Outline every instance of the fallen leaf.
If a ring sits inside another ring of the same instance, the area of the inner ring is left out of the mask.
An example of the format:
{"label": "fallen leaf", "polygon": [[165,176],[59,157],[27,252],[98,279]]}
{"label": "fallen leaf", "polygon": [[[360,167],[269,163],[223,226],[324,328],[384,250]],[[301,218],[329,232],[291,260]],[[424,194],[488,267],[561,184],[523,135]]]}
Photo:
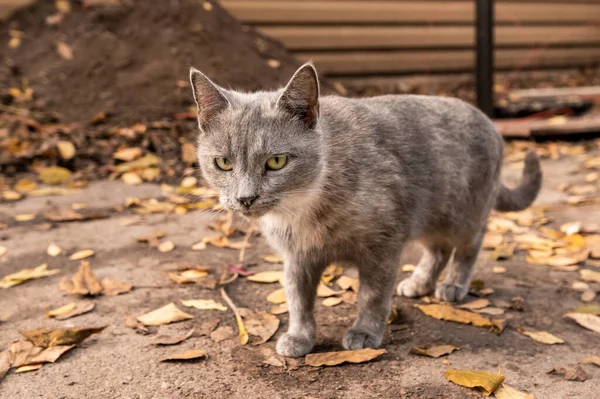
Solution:
{"label": "fallen leaf", "polygon": [[502,383],[504,382],[505,376],[501,374],[482,371],[449,369],[445,373],[446,378],[450,381],[458,385],[470,388],[477,388],[483,391],[488,396],[499,388]]}
{"label": "fallen leaf", "polygon": [[337,291],[333,290],[322,283],[320,283],[317,289],[317,296],[320,297],[328,297],[336,295],[342,294],[345,292],[341,291]]}
{"label": "fallen leaf", "polygon": [[493,321],[477,313],[473,313],[468,311],[453,308],[452,306],[445,304],[429,304],[427,305],[414,305],[420,310],[427,315],[437,319],[450,321],[482,327],[490,327],[495,330],[501,330],[502,328],[498,324],[499,322],[495,320]]}
{"label": "fallen leaf", "polygon": [[280,304],[286,302],[286,300],[284,288],[282,288],[277,290],[270,293],[266,298],[268,302],[275,304]]}
{"label": "fallen leaf", "polygon": [[600,334],[600,317],[596,315],[587,313],[568,313],[564,316],[572,319],[577,322],[580,326]]}
{"label": "fallen leaf", "polygon": [[64,42],[59,40],[56,45],[56,49],[58,53],[63,59],[68,60],[72,60],[73,58],[73,51],[72,47],[68,44]]}
{"label": "fallen leaf", "polygon": [[575,365],[558,366],[549,371],[548,374],[554,374],[561,375],[566,380],[578,381],[582,382],[587,380],[588,376],[586,372],[578,365],[574,364]]}
{"label": "fallen leaf", "polygon": [[57,187],[44,187],[46,188],[37,189],[30,191],[28,194],[29,197],[56,196],[64,196],[76,193],[81,192],[81,190],[69,188]]}
{"label": "fallen leaf", "polygon": [[145,325],[149,325],[153,326],[162,325],[185,320],[194,318],[195,317],[182,311],[173,303],[167,305],[138,317],[137,316],[137,320]]}
{"label": "fallen leaf", "polygon": [[581,306],[577,309],[576,309],[574,313],[583,313],[596,315],[600,315],[600,305],[594,304],[588,304],[590,305],[585,305]]}
{"label": "fallen leaf", "polygon": [[136,330],[136,332],[144,334],[148,334],[149,330],[141,323],[134,317],[130,315],[128,315],[125,321],[125,325],[126,327],[131,329]]}
{"label": "fallen leaf", "polygon": [[595,185],[591,184],[587,184],[585,185],[574,185],[568,188],[567,191],[570,195],[577,196],[584,196],[594,194],[598,191]]}
{"label": "fallen leaf", "polygon": [[359,280],[355,278],[347,277],[349,276],[341,275],[336,281],[336,283],[341,289],[346,290],[351,289],[355,292],[358,292],[359,286]]}
{"label": "fallen leaf", "polygon": [[19,193],[15,191],[9,190],[7,190],[2,192],[2,198],[7,201],[14,201],[18,200],[22,198],[22,195]]}
{"label": "fallen leaf", "polygon": [[23,222],[30,221],[35,219],[37,215],[34,213],[32,214],[19,214],[14,216],[14,220],[18,222]]}
{"label": "fallen leaf", "polygon": [[340,297],[327,297],[322,301],[322,305],[326,307],[332,307],[338,305],[343,302],[343,299]]}
{"label": "fallen leaf", "polygon": [[516,243],[503,243],[498,246],[489,254],[489,258],[494,261],[510,259],[513,255],[516,248]]}
{"label": "fallen leaf", "polygon": [[47,270],[47,264],[43,264],[33,269],[24,269],[18,272],[7,275],[0,280],[0,288],[9,288],[27,281],[53,275],[58,273],[61,271],[58,269]]}
{"label": "fallen leaf", "polygon": [[15,373],[20,373],[34,371],[39,370],[42,366],[42,364],[31,364],[33,365],[22,366],[15,369]]}
{"label": "fallen leaf", "polygon": [[341,297],[344,303],[351,304],[356,304],[358,299],[356,293],[351,291],[348,291],[343,294],[342,295]]}
{"label": "fallen leaf", "polygon": [[44,217],[48,220],[54,222],[63,222],[72,221],[83,220],[86,218],[69,207],[64,207],[52,206],[44,211]]}
{"label": "fallen leaf", "polygon": [[66,277],[60,282],[59,288],[62,290],[72,294],[87,295],[97,295],[102,292],[103,288],[100,282],[94,274],[92,273],[89,262],[83,260],[78,270],[71,278]]}
{"label": "fallen leaf", "polygon": [[578,291],[586,291],[590,289],[590,287],[587,283],[579,281],[574,281],[571,286],[572,289]]}
{"label": "fallen leaf", "polygon": [[180,343],[184,341],[190,337],[194,332],[194,327],[186,333],[182,335],[171,336],[165,335],[159,335],[155,337],[150,342],[155,345],[175,345]]}
{"label": "fallen leaf", "polygon": [[39,179],[43,182],[47,184],[57,185],[63,183],[69,179],[72,175],[71,171],[65,168],[57,166],[53,166],[51,167],[47,167],[42,169],[39,174]]}
{"label": "fallen leaf", "polygon": [[72,159],[75,155],[76,153],[76,149],[73,143],[69,141],[60,141],[57,143],[57,147],[60,155],[63,160],[68,160]]}
{"label": "fallen leaf", "polygon": [[102,289],[102,294],[109,296],[116,296],[131,291],[133,287],[131,284],[122,283],[117,281],[106,278],[103,278],[100,282]]}
{"label": "fallen leaf", "polygon": [[403,266],[402,264],[401,270],[402,272],[406,272],[406,273],[410,272],[414,272],[416,266],[412,264],[404,264]]}
{"label": "fallen leaf", "polygon": [[204,278],[208,275],[207,271],[193,269],[189,269],[178,273],[173,273],[169,272],[168,274],[169,278],[179,284],[195,283]]}
{"label": "fallen leaf", "polygon": [[36,346],[31,342],[22,338],[16,340],[11,343],[7,351],[3,352],[8,354],[8,359],[11,366],[17,368],[36,364],[47,363],[53,363],[63,354],[76,346],[74,345],[62,345],[45,348]]}
{"label": "fallen leaf", "polygon": [[153,154],[148,154],[140,158],[133,161],[123,163],[115,166],[115,170],[119,173],[123,173],[135,170],[139,170],[148,168],[153,167],[157,167],[159,164],[159,160],[157,156]]}
{"label": "fallen leaf", "polygon": [[386,353],[386,349],[378,349],[364,348],[366,349],[330,352],[307,354],[305,359],[306,364],[314,367],[325,366],[334,366],[346,363],[362,363],[370,361]]}
{"label": "fallen leaf", "polygon": [[517,331],[522,334],[529,337],[534,340],[541,343],[549,345],[557,344],[561,344],[565,342],[564,340],[549,333],[545,331],[538,331],[525,329],[521,328],[517,328]]}
{"label": "fallen leaf", "polygon": [[343,271],[343,267],[339,265],[335,264],[331,264],[326,268],[322,274],[321,279],[322,283],[328,284],[329,283],[334,279],[342,275]]}
{"label": "fallen leaf", "polygon": [[533,399],[534,395],[519,391],[503,383],[494,393],[496,399]]}
{"label": "fallen leaf", "polygon": [[71,6],[69,0],[56,0],[55,2],[55,6],[57,10],[61,13],[65,14],[70,12],[71,10]]}
{"label": "fallen leaf", "polygon": [[580,278],[585,281],[600,283],[600,272],[593,271],[588,269],[583,269],[579,271],[580,274]]}
{"label": "fallen leaf", "polygon": [[0,245],[0,257],[5,256],[8,251],[8,249],[4,246]]}
{"label": "fallen leaf", "polygon": [[486,307],[482,309],[474,310],[478,313],[485,314],[496,316],[502,315],[505,313],[503,309],[496,307]]}
{"label": "fallen leaf", "polygon": [[95,308],[95,302],[83,302],[81,303],[71,303],[59,308],[51,310],[45,313],[46,316],[54,318],[58,320],[64,320],[87,313],[91,311]]}
{"label": "fallen leaf", "polygon": [[596,297],[596,292],[591,290],[587,290],[582,293],[580,298],[582,302],[584,302],[588,303],[593,301]]}
{"label": "fallen leaf", "polygon": [[[285,367],[285,359],[281,358],[278,356],[273,355],[263,360],[262,363],[270,366],[279,367]],[[305,397],[302,398],[305,399],[309,399],[311,398]]]}
{"label": "fallen leaf", "polygon": [[227,326],[220,326],[210,333],[210,338],[217,343],[235,337],[235,332],[231,327]]}
{"label": "fallen leaf", "polygon": [[123,161],[132,161],[141,157],[142,153],[142,152],[141,148],[135,147],[126,147],[118,149],[114,154],[113,152],[113,158],[116,159]]}
{"label": "fallen leaf", "polygon": [[121,177],[121,179],[125,184],[130,185],[138,185],[142,183],[142,179],[137,173],[133,172],[125,172]]}
{"label": "fallen leaf", "polygon": [[489,232],[485,234],[482,246],[483,249],[492,249],[492,250],[501,245],[504,240],[504,237],[502,233],[493,233]]}
{"label": "fallen leaf", "polygon": [[221,248],[239,249],[246,248],[250,248],[251,246],[250,244],[244,241],[238,242],[230,242],[226,236],[222,235],[215,235],[206,237],[201,241],[197,243],[192,246],[192,250],[205,250],[208,243],[216,247]]}
{"label": "fallen leaf", "polygon": [[11,368],[11,355],[8,350],[3,350],[5,351],[0,352],[0,383]]}
{"label": "fallen leaf", "polygon": [[411,354],[426,356],[434,358],[438,358],[445,355],[448,355],[455,351],[461,348],[451,345],[435,345],[428,347],[413,347],[410,351]]}
{"label": "fallen leaf", "polygon": [[265,261],[269,263],[272,263],[279,264],[284,262],[283,258],[280,255],[276,254],[271,254],[269,255],[265,255],[260,257]]}
{"label": "fallen leaf", "polygon": [[501,274],[506,273],[507,269],[504,267],[498,266],[494,266],[492,269],[493,273],[497,274]]}
{"label": "fallen leaf", "polygon": [[164,253],[172,251],[175,247],[174,243],[171,241],[167,240],[159,244],[158,249],[159,251]]}
{"label": "fallen leaf", "polygon": [[47,249],[47,254],[50,256],[54,257],[59,256],[62,251],[62,249],[56,245],[54,244],[50,244]]}
{"label": "fallen leaf", "polygon": [[16,183],[14,187],[15,191],[19,192],[20,193],[26,193],[34,190],[37,188],[37,184],[33,181],[30,179],[28,179],[24,178],[26,179],[21,179]]}
{"label": "fallen leaf", "polygon": [[599,367],[600,367],[600,356],[590,356],[592,357],[587,357],[579,361],[578,363],[588,363],[593,364]]}
{"label": "fallen leaf", "polygon": [[268,283],[273,283],[281,281],[283,277],[283,271],[280,270],[276,271],[270,271],[260,272],[253,275],[247,277],[247,280],[255,282]]}
{"label": "fallen leaf", "polygon": [[482,299],[477,299],[473,301],[458,306],[458,308],[471,310],[475,310],[484,308],[490,305],[490,301],[487,299],[480,298]]}
{"label": "fallen leaf", "polygon": [[180,353],[173,354],[161,359],[162,362],[175,361],[203,360],[207,358],[205,351],[201,350],[190,350]]}
{"label": "fallen leaf", "polygon": [[219,302],[209,299],[208,300],[204,299],[192,299],[190,300],[181,300],[182,304],[187,307],[192,307],[201,310],[212,310],[227,311],[228,308]]}
{"label": "fallen leaf", "polygon": [[576,222],[571,222],[563,224],[560,227],[560,231],[566,235],[568,236],[571,235],[576,234],[580,232],[582,227],[582,222],[578,221],[574,221]]}
{"label": "fallen leaf", "polygon": [[271,308],[270,312],[275,315],[283,314],[288,312],[288,306],[286,302],[271,306]]}
{"label": "fallen leaf", "polygon": [[268,65],[269,66],[274,69],[280,68],[281,62],[275,59],[270,59],[266,61]]}
{"label": "fallen leaf", "polygon": [[107,327],[103,326],[101,327],[87,327],[58,329],[50,329],[52,328],[24,331],[19,331],[19,333],[36,346],[44,348],[58,346],[77,345],[90,336],[99,333]]}
{"label": "fallen leaf", "polygon": [[253,345],[258,345],[266,342],[275,334],[279,327],[280,323],[279,319],[275,315],[264,312],[252,312],[245,318],[245,322],[244,324],[248,333],[252,335],[260,337],[260,339],[254,342]]}
{"label": "fallen leaf", "polygon": [[221,294],[223,298],[234,313],[238,327],[240,340],[241,345],[245,345],[248,343],[249,337],[241,316],[236,306],[231,300],[222,286],[221,288]]}
{"label": "fallen leaf", "polygon": [[88,258],[94,255],[96,251],[89,249],[84,249],[86,250],[81,250],[74,253],[68,258],[71,260],[80,260]]}
{"label": "fallen leaf", "polygon": [[181,147],[181,158],[183,162],[189,165],[193,164],[197,162],[197,157],[195,145],[189,142],[184,142]]}

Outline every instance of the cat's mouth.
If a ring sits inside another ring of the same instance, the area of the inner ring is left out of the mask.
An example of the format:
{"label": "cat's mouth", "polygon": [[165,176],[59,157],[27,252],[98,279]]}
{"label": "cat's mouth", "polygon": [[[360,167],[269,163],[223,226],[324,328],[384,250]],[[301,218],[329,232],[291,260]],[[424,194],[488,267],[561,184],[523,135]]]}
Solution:
{"label": "cat's mouth", "polygon": [[265,215],[271,211],[276,205],[280,201],[272,201],[268,203],[263,203],[254,205],[249,208],[243,208],[236,210],[243,215],[250,218],[259,218]]}

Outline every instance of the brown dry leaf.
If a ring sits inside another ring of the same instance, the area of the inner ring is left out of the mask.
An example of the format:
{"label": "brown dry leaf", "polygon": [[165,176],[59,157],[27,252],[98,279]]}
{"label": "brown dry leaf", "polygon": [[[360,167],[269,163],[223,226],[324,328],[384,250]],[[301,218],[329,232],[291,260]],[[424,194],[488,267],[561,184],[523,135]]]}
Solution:
{"label": "brown dry leaf", "polygon": [[502,383],[504,382],[505,376],[501,374],[482,371],[449,369],[445,373],[446,378],[450,381],[458,385],[470,388],[477,388],[483,391],[488,396],[499,388]]}
{"label": "brown dry leaf", "polygon": [[191,143],[190,142],[186,142],[182,144],[181,149],[181,158],[183,162],[189,165],[191,165],[197,162],[197,157],[196,150],[195,146]]}
{"label": "brown dry leaf", "polygon": [[63,222],[72,221],[83,220],[86,218],[79,213],[74,211],[71,207],[64,207],[52,206],[44,211],[44,217],[48,220],[54,222]]}
{"label": "brown dry leaf", "polygon": [[505,384],[502,384],[494,393],[496,399],[534,399],[534,395],[519,391],[512,387]]}
{"label": "brown dry leaf", "polygon": [[271,306],[271,308],[270,312],[275,315],[283,314],[288,312],[288,307],[287,303],[283,302],[285,303],[279,303],[281,304]]}
{"label": "brown dry leaf", "polygon": [[184,352],[180,353],[173,354],[160,360],[163,362],[174,361],[182,361],[199,360],[203,360],[207,358],[205,351],[201,350],[189,350]]}
{"label": "brown dry leaf", "polygon": [[228,308],[219,302],[213,300],[207,299],[209,300],[201,299],[193,299],[189,300],[181,300],[182,304],[187,307],[192,307],[201,310],[212,310],[227,311]]}
{"label": "brown dry leaf", "polygon": [[73,51],[72,47],[68,44],[64,42],[59,40],[56,45],[56,49],[58,53],[63,59],[68,60],[72,60],[73,58]]}
{"label": "brown dry leaf", "polygon": [[483,249],[492,249],[492,250],[501,245],[504,240],[504,237],[502,233],[494,233],[490,232],[485,234],[482,246]]}
{"label": "brown dry leaf", "polygon": [[478,313],[491,315],[496,316],[502,315],[505,313],[504,309],[503,309],[496,307],[486,307],[486,308],[475,310]]}
{"label": "brown dry leaf", "polygon": [[90,263],[86,261],[82,261],[78,271],[70,278],[67,277],[61,281],[59,288],[62,290],[72,294],[87,295],[97,295],[102,292],[103,288],[100,282],[92,272],[90,267]]}
{"label": "brown dry leaf", "polygon": [[4,246],[0,245],[0,257],[5,256],[8,251],[8,249]]}
{"label": "brown dry leaf", "polygon": [[458,306],[458,308],[463,309],[473,310],[482,309],[490,305],[490,301],[487,299],[481,298]]}
{"label": "brown dry leaf", "polygon": [[172,241],[168,240],[163,242],[158,245],[158,249],[159,251],[164,253],[172,251],[175,247],[174,243]]}
{"label": "brown dry leaf", "polygon": [[343,302],[343,299],[340,297],[327,297],[322,301],[322,305],[326,307],[332,307],[338,305]]}
{"label": "brown dry leaf", "polygon": [[66,314],[68,314],[75,310],[76,304],[77,303],[73,302],[58,308],[45,312],[46,317],[53,317],[60,316]]}
{"label": "brown dry leaf", "polygon": [[461,348],[451,345],[435,345],[428,347],[413,347],[410,351],[411,354],[413,354],[435,358],[438,358],[445,355],[448,355],[455,351]]}
{"label": "brown dry leaf", "polygon": [[77,345],[90,336],[94,334],[99,333],[107,327],[103,326],[101,327],[88,327],[59,329],[50,329],[52,328],[24,331],[19,331],[19,333],[36,346],[44,348],[58,346],[73,345]]}
{"label": "brown dry leaf", "polygon": [[[279,367],[285,367],[286,363],[284,358],[277,356],[273,355],[263,360],[262,363],[270,366]],[[310,399],[310,397],[303,397],[303,399]]]}
{"label": "brown dry leaf", "polygon": [[155,337],[150,342],[155,345],[175,345],[180,343],[184,341],[190,337],[194,332],[194,327],[186,333],[182,335],[169,336],[167,335],[159,335]]}
{"label": "brown dry leaf", "polygon": [[241,345],[247,345],[249,338],[248,333],[243,322],[242,318],[238,309],[229,297],[223,287],[221,287],[221,294],[223,298],[234,313],[238,327],[240,340]]}
{"label": "brown dry leaf", "polygon": [[243,318],[245,318],[245,326],[249,334],[260,337],[260,339],[254,342],[253,345],[258,345],[266,342],[275,334],[279,327],[280,321],[275,315],[264,312],[252,312]]}
{"label": "brown dry leaf", "polygon": [[176,273],[169,272],[168,274],[169,278],[179,284],[194,283],[199,282],[197,281],[204,279],[208,275],[208,271],[193,269],[189,269]]}
{"label": "brown dry leaf", "polygon": [[593,271],[588,269],[583,269],[579,271],[580,274],[580,278],[585,281],[600,283],[600,272]]}
{"label": "brown dry leaf", "polygon": [[345,290],[352,289],[354,292],[358,292],[359,286],[359,280],[355,278],[347,277],[349,276],[341,275],[336,281],[337,285],[342,289]]}
{"label": "brown dry leaf", "polygon": [[167,305],[138,317],[137,320],[145,325],[149,325],[153,326],[162,325],[185,320],[194,318],[195,317],[182,311],[173,303]]}
{"label": "brown dry leaf", "polygon": [[7,201],[14,201],[18,200],[22,198],[22,195],[19,193],[15,191],[9,190],[7,190],[2,192],[2,198]]}
{"label": "brown dry leaf", "polygon": [[507,269],[504,267],[499,266],[495,266],[492,268],[492,272],[496,274],[501,274],[506,273]]}
{"label": "brown dry leaf", "polygon": [[585,328],[600,334],[600,317],[596,315],[588,313],[571,313],[566,313],[565,317],[571,318],[575,321],[581,326]]}
{"label": "brown dry leaf", "polygon": [[29,192],[28,195],[30,197],[56,196],[64,196],[76,193],[81,192],[81,190],[71,188],[55,187],[46,187],[44,188],[36,189]]}
{"label": "brown dry leaf", "polygon": [[452,306],[445,304],[429,304],[427,305],[414,305],[420,310],[427,315],[435,318],[441,320],[451,321],[466,324],[470,324],[481,327],[489,327],[493,329],[501,331],[503,326],[499,326],[499,321],[493,321],[479,314],[453,308]]}
{"label": "brown dry leaf", "polygon": [[116,296],[131,291],[133,287],[131,284],[122,283],[117,281],[105,278],[100,281],[102,288],[102,294],[109,296]]}
{"label": "brown dry leaf", "polygon": [[210,338],[217,343],[235,337],[235,332],[231,327],[227,326],[220,326],[210,333]]}
{"label": "brown dry leaf", "polygon": [[269,66],[274,69],[280,68],[281,62],[275,59],[270,59],[266,61],[268,65]]}
{"label": "brown dry leaf", "polygon": [[345,292],[343,291],[337,291],[333,290],[327,286],[322,283],[320,283],[317,289],[317,296],[320,297],[328,297],[337,295],[342,294]]}
{"label": "brown dry leaf", "polygon": [[192,250],[205,250],[208,243],[216,247],[221,248],[239,249],[246,248],[250,248],[251,246],[250,244],[244,241],[238,242],[230,242],[226,236],[222,235],[215,235],[206,237],[201,241],[197,243],[192,246]]}
{"label": "brown dry leaf", "polygon": [[322,283],[327,284],[331,282],[334,279],[342,275],[343,271],[343,267],[339,265],[335,264],[330,264],[324,271],[321,278]]}
{"label": "brown dry leaf", "polygon": [[42,366],[42,364],[31,364],[33,365],[22,366],[15,369],[15,373],[21,373],[39,370]]}
{"label": "brown dry leaf", "polygon": [[47,363],[53,363],[63,354],[74,347],[76,345],[67,345],[53,346],[48,348],[44,348],[36,346],[31,342],[22,338],[16,340],[11,343],[7,351],[3,352],[8,355],[8,360],[11,366],[17,368],[36,364]]}
{"label": "brown dry leaf", "polygon": [[574,221],[576,222],[569,222],[561,225],[560,227],[560,231],[566,235],[569,236],[574,234],[578,234],[581,230],[582,226],[582,222],[578,221]]}
{"label": "brown dry leaf", "polygon": [[385,349],[376,349],[364,348],[366,349],[331,352],[308,354],[305,358],[306,364],[316,367],[323,366],[334,366],[346,363],[364,363],[373,360],[387,352]]}
{"label": "brown dry leaf", "polygon": [[68,258],[71,260],[80,260],[88,258],[94,255],[96,251],[89,249],[84,249],[86,250],[81,250],[74,253]]}
{"label": "brown dry leaf", "polygon": [[65,168],[57,166],[53,166],[51,167],[47,167],[42,169],[39,173],[39,179],[43,182],[47,184],[57,185],[63,183],[69,179],[72,175],[71,171]]}
{"label": "brown dry leaf", "polygon": [[582,382],[588,379],[588,375],[579,365],[573,364],[574,365],[558,366],[554,367],[553,369],[548,372],[548,374],[555,374],[563,376],[564,380],[578,381]]}
{"label": "brown dry leaf", "polygon": [[588,303],[593,301],[596,297],[596,292],[595,292],[591,290],[587,290],[582,293],[580,297],[581,301],[584,302]]}
{"label": "brown dry leaf", "polygon": [[32,214],[23,214],[15,215],[13,219],[18,222],[23,222],[30,221],[35,219],[37,215],[34,213]]}
{"label": "brown dry leaf", "polygon": [[81,303],[71,303],[59,308],[51,310],[45,313],[46,316],[54,318],[58,320],[64,320],[87,313],[92,311],[95,307],[95,303],[93,302]]}
{"label": "brown dry leaf", "polygon": [[579,281],[574,281],[571,286],[571,289],[578,291],[585,291],[590,289],[590,287],[587,283]]}
{"label": "brown dry leaf", "polygon": [[586,174],[584,178],[585,182],[590,183],[592,183],[598,181],[600,178],[600,174],[597,172],[593,172]]}
{"label": "brown dry leaf", "polygon": [[121,177],[121,179],[125,184],[130,185],[138,185],[142,183],[142,179],[137,173],[133,172],[125,172]]}
{"label": "brown dry leaf", "polygon": [[128,172],[135,170],[140,170],[152,167],[157,167],[159,164],[159,160],[157,156],[153,154],[148,154],[140,158],[133,161],[123,163],[115,166],[115,171],[119,173],[123,173]]}
{"label": "brown dry leaf", "polygon": [[276,254],[271,254],[269,255],[265,255],[260,257],[265,261],[269,263],[272,263],[279,264],[284,262],[283,258],[280,255]]}
{"label": "brown dry leaf", "polygon": [[33,181],[30,179],[20,179],[15,185],[14,187],[15,191],[19,192],[20,193],[26,193],[34,190],[37,188],[37,184]]}
{"label": "brown dry leaf", "polygon": [[113,153],[113,158],[123,161],[132,161],[137,159],[141,157],[142,153],[141,148],[135,147],[124,147],[119,149]]}
{"label": "brown dry leaf", "polygon": [[356,293],[351,291],[346,291],[341,297],[344,303],[351,304],[356,304],[358,299]]}
{"label": "brown dry leaf", "polygon": [[125,325],[128,328],[132,329],[139,333],[144,334],[148,334],[149,330],[141,323],[134,317],[130,315],[126,316]]}
{"label": "brown dry leaf", "polygon": [[73,143],[69,141],[60,141],[57,143],[57,147],[60,155],[63,160],[68,160],[72,159],[75,155],[76,153],[76,149]]}
{"label": "brown dry leaf", "polygon": [[594,194],[598,191],[595,185],[591,184],[587,184],[585,185],[574,185],[568,188],[567,191],[570,195],[577,196],[584,196]]}
{"label": "brown dry leaf", "polygon": [[56,0],[55,2],[55,6],[58,11],[63,14],[69,13],[71,10],[71,6],[69,0]]}
{"label": "brown dry leaf", "polygon": [[266,298],[268,302],[275,304],[280,304],[286,302],[285,292],[284,288],[282,288],[277,290],[270,293]]}
{"label": "brown dry leaf", "polygon": [[47,249],[47,254],[50,256],[54,257],[59,256],[62,251],[62,249],[56,245],[54,244],[50,244]]}
{"label": "brown dry leaf", "polygon": [[280,270],[276,271],[270,271],[260,272],[253,275],[247,276],[247,280],[255,282],[266,283],[273,283],[281,281],[283,277],[283,271]]}
{"label": "brown dry leaf", "polygon": [[521,328],[517,328],[517,331],[522,334],[529,337],[534,340],[541,343],[549,345],[560,344],[564,343],[564,340],[549,333],[545,331],[538,331],[525,329]]}
{"label": "brown dry leaf", "polygon": [[58,273],[61,271],[58,269],[47,270],[47,264],[43,264],[33,269],[24,269],[18,272],[7,275],[0,280],[0,288],[9,288],[25,282],[31,280],[53,275]]}
{"label": "brown dry leaf", "polygon": [[599,367],[600,367],[600,356],[593,356],[582,359],[577,363],[588,363],[593,364]]}
{"label": "brown dry leaf", "polygon": [[516,248],[516,243],[508,243],[504,242],[499,245],[489,254],[489,258],[494,261],[510,259],[513,255]]}
{"label": "brown dry leaf", "polygon": [[600,315],[600,305],[594,304],[589,304],[587,305],[583,305],[576,309],[574,313],[585,313],[589,314]]}

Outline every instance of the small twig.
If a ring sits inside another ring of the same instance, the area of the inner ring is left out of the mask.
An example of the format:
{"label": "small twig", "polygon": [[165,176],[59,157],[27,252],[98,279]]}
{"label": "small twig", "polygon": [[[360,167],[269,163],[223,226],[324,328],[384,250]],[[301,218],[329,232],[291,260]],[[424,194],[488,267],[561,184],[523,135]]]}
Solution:
{"label": "small twig", "polygon": [[238,263],[243,263],[245,255],[245,251],[250,238],[254,231],[255,227],[255,226],[254,222],[252,222],[249,227],[247,231],[243,241],[243,245],[240,251],[238,259]]}
{"label": "small twig", "polygon": [[249,337],[240,314],[237,308],[231,300],[222,286],[220,290],[222,296],[225,301],[233,311],[238,325],[240,340],[241,345],[245,345],[248,343]]}

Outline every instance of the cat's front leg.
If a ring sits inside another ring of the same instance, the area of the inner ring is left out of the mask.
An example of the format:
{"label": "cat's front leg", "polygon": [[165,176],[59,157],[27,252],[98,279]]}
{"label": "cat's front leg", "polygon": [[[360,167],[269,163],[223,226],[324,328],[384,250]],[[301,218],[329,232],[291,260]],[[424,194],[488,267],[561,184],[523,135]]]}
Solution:
{"label": "cat's front leg", "polygon": [[354,324],[346,333],[342,342],[344,349],[353,350],[367,348],[376,348],[380,346],[391,309],[395,282],[400,255],[384,260],[373,259],[366,264],[360,265],[359,270],[360,284],[358,296],[358,314]]}
{"label": "cat's front leg", "polygon": [[299,357],[308,353],[312,350],[316,336],[316,324],[313,312],[317,288],[323,269],[322,265],[309,262],[295,261],[285,263],[285,290],[289,314],[289,326],[288,331],[279,338],[276,347],[277,353],[283,356],[292,357]]}

